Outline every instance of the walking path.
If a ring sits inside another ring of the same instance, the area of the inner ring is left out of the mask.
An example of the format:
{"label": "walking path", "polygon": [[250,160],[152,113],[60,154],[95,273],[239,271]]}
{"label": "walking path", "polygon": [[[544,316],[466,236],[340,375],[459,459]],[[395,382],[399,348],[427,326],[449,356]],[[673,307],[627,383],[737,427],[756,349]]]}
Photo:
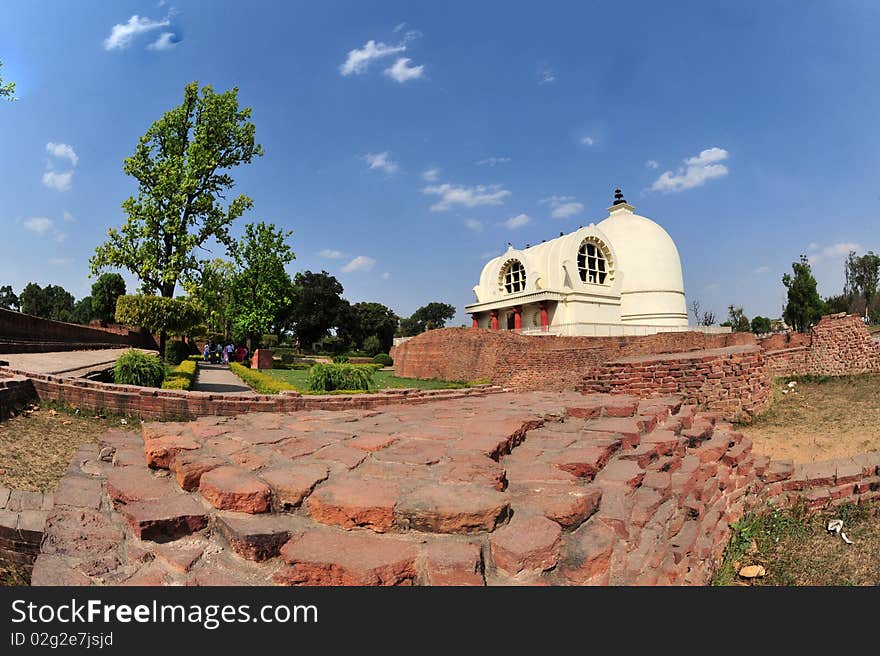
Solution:
{"label": "walking path", "polygon": [[231,393],[254,394],[253,390],[249,387],[225,365],[219,364],[211,364],[200,361],[198,365],[198,375],[191,389],[195,391],[222,393],[226,394]]}
{"label": "walking path", "polygon": [[65,374],[71,376],[81,376],[92,371],[103,370],[111,367],[118,357],[131,349],[125,348],[109,349],[74,351],[64,351],[37,353],[22,353],[0,354],[0,361],[7,361],[11,368],[37,373],[52,374]]}

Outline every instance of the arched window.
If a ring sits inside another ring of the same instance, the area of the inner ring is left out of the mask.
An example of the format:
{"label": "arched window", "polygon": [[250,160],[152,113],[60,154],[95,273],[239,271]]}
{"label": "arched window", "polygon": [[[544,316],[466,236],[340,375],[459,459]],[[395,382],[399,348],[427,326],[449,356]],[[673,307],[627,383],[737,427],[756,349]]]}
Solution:
{"label": "arched window", "polygon": [[581,280],[585,283],[604,285],[609,274],[608,260],[602,248],[597,242],[590,240],[585,240],[581,245],[578,252],[578,269]]}
{"label": "arched window", "polygon": [[524,291],[526,284],[526,273],[523,264],[517,260],[510,260],[502,269],[500,279],[501,286],[504,291],[509,294]]}

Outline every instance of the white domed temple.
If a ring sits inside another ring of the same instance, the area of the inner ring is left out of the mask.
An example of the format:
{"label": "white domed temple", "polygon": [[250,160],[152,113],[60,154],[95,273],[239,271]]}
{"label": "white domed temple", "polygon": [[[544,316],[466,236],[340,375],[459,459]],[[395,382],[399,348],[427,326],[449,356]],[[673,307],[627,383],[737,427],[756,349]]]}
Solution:
{"label": "white domed temple", "polygon": [[585,335],[633,335],[688,330],[688,317],[680,258],[675,244],[667,232],[654,221],[634,213],[634,207],[626,202],[618,188],[607,219],[523,250],[512,247],[486,264],[474,289],[477,301],[465,308],[472,317],[474,327],[516,331],[528,334]]}

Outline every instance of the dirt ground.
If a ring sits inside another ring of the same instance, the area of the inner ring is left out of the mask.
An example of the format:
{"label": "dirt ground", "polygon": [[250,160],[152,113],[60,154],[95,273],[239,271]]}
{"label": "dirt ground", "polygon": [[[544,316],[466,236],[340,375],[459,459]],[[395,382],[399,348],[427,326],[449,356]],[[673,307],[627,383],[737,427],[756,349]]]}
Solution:
{"label": "dirt ground", "polygon": [[740,430],[754,442],[754,451],[770,456],[774,459],[792,459],[796,462],[815,462],[880,449],[880,375],[862,375],[846,377],[802,378],[795,379],[795,385],[790,387],[786,379],[774,381],[774,400],[772,408],[749,425],[741,426]]}
{"label": "dirt ground", "polygon": [[95,441],[108,428],[122,426],[137,427],[137,419],[116,417],[99,418],[92,413],[79,414],[63,408],[44,405],[31,407],[20,415],[0,423],[0,487],[14,488],[31,491],[53,492],[64,473],[76,449],[82,444]]}

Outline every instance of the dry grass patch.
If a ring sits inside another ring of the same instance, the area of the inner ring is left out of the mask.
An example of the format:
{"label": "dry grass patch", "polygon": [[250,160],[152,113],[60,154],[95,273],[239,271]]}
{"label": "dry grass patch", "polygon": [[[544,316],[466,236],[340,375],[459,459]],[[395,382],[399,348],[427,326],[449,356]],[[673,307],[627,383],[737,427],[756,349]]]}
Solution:
{"label": "dry grass patch", "polygon": [[[741,427],[742,432],[753,441],[755,450],[774,459],[792,459],[796,462],[814,462],[852,455],[880,448],[880,375],[867,375],[835,377],[805,377],[777,379],[773,385],[773,404],[770,410],[757,418],[750,424]],[[792,380],[796,383],[792,388],[787,385]]]}
{"label": "dry grass patch", "polygon": [[17,416],[0,423],[0,487],[14,488],[31,491],[53,492],[78,447],[85,443],[95,442],[100,435],[109,428],[123,426],[136,429],[139,425],[138,419],[110,416],[103,418],[91,412],[77,413],[69,409],[53,405],[33,405]]}

